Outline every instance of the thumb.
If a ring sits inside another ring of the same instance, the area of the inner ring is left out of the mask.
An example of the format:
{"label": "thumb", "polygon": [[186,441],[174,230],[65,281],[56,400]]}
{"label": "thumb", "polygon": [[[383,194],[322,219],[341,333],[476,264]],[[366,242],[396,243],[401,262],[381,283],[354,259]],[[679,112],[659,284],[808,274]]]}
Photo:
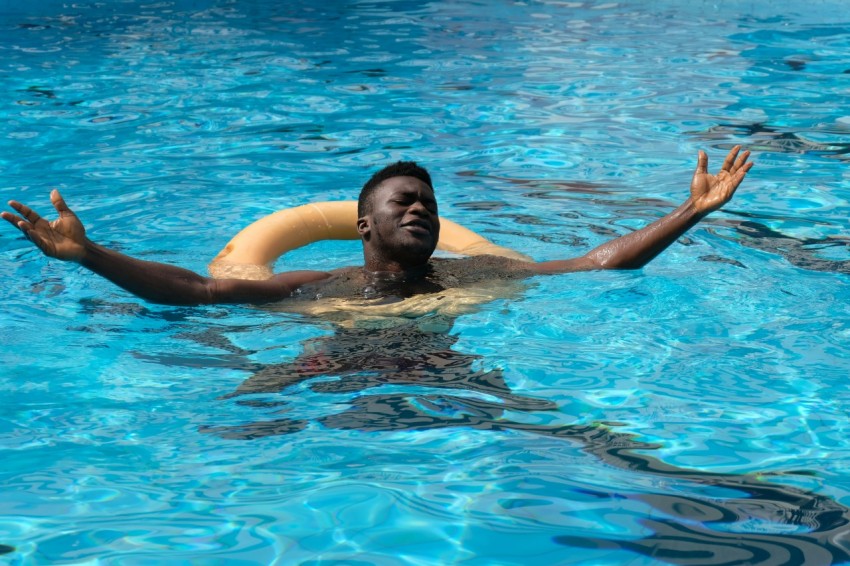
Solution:
{"label": "thumb", "polygon": [[702,150],[698,150],[698,161],[696,169],[695,174],[703,174],[707,173],[708,158],[706,153]]}
{"label": "thumb", "polygon": [[64,199],[61,195],[58,190],[55,189],[51,191],[50,198],[51,202],[58,213],[62,216],[73,213],[69,208],[66,203]]}

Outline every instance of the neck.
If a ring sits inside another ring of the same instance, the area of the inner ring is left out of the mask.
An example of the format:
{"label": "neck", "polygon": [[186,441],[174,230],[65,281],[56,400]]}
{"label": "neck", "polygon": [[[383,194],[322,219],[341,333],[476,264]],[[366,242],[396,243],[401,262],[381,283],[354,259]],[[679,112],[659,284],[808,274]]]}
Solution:
{"label": "neck", "polygon": [[406,254],[402,261],[390,254],[385,253],[381,250],[377,250],[370,246],[364,246],[364,270],[368,273],[397,273],[409,278],[420,276],[426,272],[429,267],[430,252],[426,257],[419,253],[419,257],[415,257],[415,254]]}
{"label": "neck", "polygon": [[396,263],[386,264],[388,263],[367,262],[364,266],[364,271],[369,278],[376,281],[397,282],[410,281],[419,279],[426,275],[431,265],[427,262],[416,266],[404,266]]}

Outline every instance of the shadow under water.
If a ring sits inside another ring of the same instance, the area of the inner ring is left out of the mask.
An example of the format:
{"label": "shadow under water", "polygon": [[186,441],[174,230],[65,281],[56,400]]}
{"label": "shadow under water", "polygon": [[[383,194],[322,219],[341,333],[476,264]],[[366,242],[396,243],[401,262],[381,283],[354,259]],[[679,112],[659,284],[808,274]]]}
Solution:
{"label": "shadow under water", "polygon": [[[737,124],[719,124],[702,131],[692,131],[684,133],[702,140],[713,142],[730,140],[728,147],[734,145],[731,140],[736,139],[746,139],[746,148],[754,152],[793,153],[810,154],[834,158],[845,161],[850,159],[850,143],[840,141],[829,143],[824,143],[808,139],[800,132],[774,127],[765,123],[741,123]],[[841,132],[836,135],[841,136],[845,132]]]}
{"label": "shadow under water", "polygon": [[[330,429],[379,433],[464,428],[554,438],[572,443],[610,467],[665,479],[667,486],[676,481],[679,489],[628,491],[614,487],[609,491],[575,490],[578,495],[611,501],[612,508],[621,506],[623,501],[635,502],[654,510],[639,521],[651,534],[639,539],[588,537],[565,533],[553,539],[559,544],[574,547],[635,552],[674,564],[829,564],[850,561],[850,509],[828,496],[763,479],[765,475],[717,473],[668,465],[650,453],[661,446],[639,440],[635,435],[617,432],[605,424],[538,425],[518,421],[511,416],[558,410],[553,402],[513,392],[500,369],[481,370],[482,357],[456,350],[459,337],[450,331],[463,306],[517,295],[523,286],[505,280],[502,288],[472,293],[470,298],[451,294],[451,286],[428,288],[416,297],[427,311],[414,316],[366,316],[360,311],[352,318],[337,320],[330,334],[305,340],[301,353],[287,363],[261,364],[251,359],[253,352],[230,346],[212,331],[187,336],[225,352],[215,357],[213,365],[252,373],[235,391],[222,397],[238,404],[275,412],[268,419],[236,425],[203,427],[201,431],[229,439],[246,440],[300,432],[312,421]],[[344,409],[304,420],[287,414],[286,394],[302,384],[315,392],[339,396]],[[782,239],[787,254],[789,238],[749,223],[730,221],[748,245],[765,249],[772,240]],[[203,365],[203,360],[170,356],[150,360],[169,365]],[[303,304],[314,307],[323,302],[305,295]],[[323,324],[328,324],[328,312],[313,312]],[[392,309],[404,303],[379,303],[381,309]],[[435,312],[433,304],[444,305]],[[796,471],[787,475],[807,475]]]}
{"label": "shadow under water", "polygon": [[[836,260],[819,257],[818,252],[829,250],[850,257],[850,237],[827,236],[819,238],[800,238],[775,230],[764,224],[749,220],[722,220],[715,223],[733,228],[735,233],[729,236],[709,228],[717,236],[735,241],[748,247],[782,256],[793,266],[811,271],[850,274],[850,260]],[[746,218],[751,215],[736,213],[736,215]]]}
{"label": "shadow under water", "polygon": [[[483,371],[474,367],[482,357],[452,350],[459,337],[449,333],[454,318],[437,316],[414,319],[384,328],[337,328],[333,334],[307,340],[302,353],[289,363],[264,366],[226,397],[246,405],[285,411],[280,402],[267,404],[248,395],[277,393],[304,381],[314,392],[345,394],[345,411],[316,418],[325,428],[369,432],[408,431],[462,427],[470,429],[531,434],[569,441],[613,468],[661,477],[695,486],[708,486],[724,496],[700,496],[678,492],[582,492],[583,496],[610,500],[615,507],[627,500],[650,506],[656,511],[639,522],[653,534],[637,540],[565,535],[555,537],[555,542],[572,547],[631,551],[675,564],[831,564],[850,560],[850,509],[830,498],[802,489],[766,481],[752,474],[725,474],[671,466],[648,454],[661,446],[638,440],[634,435],[616,432],[604,424],[549,426],[524,423],[504,418],[505,412],[555,411],[554,403],[517,394],[510,390],[500,370]],[[247,440],[291,433],[304,429],[306,421],[282,417],[235,426],[209,426],[203,430],[226,438]],[[386,385],[411,385],[411,391],[381,393],[380,388]],[[464,392],[464,394],[413,392],[423,388]]]}

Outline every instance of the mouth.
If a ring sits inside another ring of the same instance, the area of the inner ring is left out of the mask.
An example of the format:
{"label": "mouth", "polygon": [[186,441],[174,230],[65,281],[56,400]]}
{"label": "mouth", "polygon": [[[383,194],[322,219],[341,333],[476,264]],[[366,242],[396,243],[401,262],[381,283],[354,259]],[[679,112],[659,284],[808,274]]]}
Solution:
{"label": "mouth", "polygon": [[402,227],[413,233],[423,235],[431,235],[431,225],[427,221],[421,220],[413,220],[402,225]]}

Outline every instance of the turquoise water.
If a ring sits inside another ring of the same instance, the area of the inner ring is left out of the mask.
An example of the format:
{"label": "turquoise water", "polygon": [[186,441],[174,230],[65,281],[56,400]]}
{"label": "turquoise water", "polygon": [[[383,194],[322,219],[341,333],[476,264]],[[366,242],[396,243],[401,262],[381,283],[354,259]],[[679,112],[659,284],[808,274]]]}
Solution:
{"label": "turquoise water", "polygon": [[[0,374],[0,559],[13,564],[209,564],[594,564],[821,563],[850,561],[850,454],[847,387],[850,308],[848,217],[850,134],[850,19],[842,2],[455,2],[198,2],[0,3],[0,197],[22,200],[47,213],[49,188],[59,187],[96,241],[134,255],[200,271],[235,232],[268,212],[312,201],[350,199],[377,165],[414,158],[432,170],[442,214],[539,260],[570,257],[665,214],[685,198],[698,148],[708,151],[712,171],[736,142],[752,148],[756,165],[734,200],[641,271],[579,274],[534,279],[515,296],[493,301],[453,320],[428,315],[400,326],[408,357],[432,369],[419,383],[369,381],[369,376],[328,372],[279,391],[223,399],[253,374],[284,372],[310,352],[333,351],[337,366],[362,352],[362,337],[313,318],[247,307],[174,308],[146,304],[75,266],[45,260],[7,225],[0,232],[2,370]],[[356,242],[333,242],[290,253],[277,267],[327,269],[361,261]],[[427,334],[417,329],[438,322],[444,330]]]}

